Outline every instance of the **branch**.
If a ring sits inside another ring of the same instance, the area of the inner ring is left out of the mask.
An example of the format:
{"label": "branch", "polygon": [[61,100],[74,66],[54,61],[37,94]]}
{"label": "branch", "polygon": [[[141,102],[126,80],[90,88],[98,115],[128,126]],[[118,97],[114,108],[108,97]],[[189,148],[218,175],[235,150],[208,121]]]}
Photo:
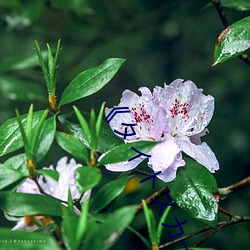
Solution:
{"label": "branch", "polygon": [[227,197],[228,195],[232,193],[240,190],[250,185],[250,176],[247,177],[236,183],[224,188],[220,188],[219,187],[218,192],[222,199]]}
{"label": "branch", "polygon": [[[226,28],[231,25],[230,24],[230,23],[226,15],[225,14],[225,13],[221,4],[221,1],[219,0],[211,0],[211,2],[215,7],[221,20],[225,29]],[[241,54],[239,57],[245,62],[249,65],[250,65],[250,60],[247,54]]]}
{"label": "branch", "polygon": [[[245,217],[234,215],[231,220],[227,221],[223,221],[218,223],[218,227],[205,236],[198,242],[192,247],[196,247],[202,243],[211,236],[222,229],[230,225],[234,224],[238,224],[238,223],[250,221],[250,217],[246,216]],[[187,235],[172,241],[161,245],[160,244],[159,249],[162,248],[168,247],[172,245],[176,244],[194,236],[209,230],[213,229],[212,227],[208,226],[198,230]]]}
{"label": "branch", "polygon": [[[154,203],[149,199],[153,198],[152,199],[156,200],[163,196],[166,192],[169,192],[169,188],[166,186],[157,191],[147,198],[145,200],[146,204],[149,205],[152,203]],[[141,203],[137,205],[137,208],[136,215],[140,213],[143,209],[143,204]]]}
{"label": "branch", "polygon": [[193,246],[194,247],[196,247],[200,245],[210,237],[219,231],[226,227],[230,225],[237,224],[243,222],[245,222],[250,221],[250,217],[248,216],[238,216],[236,215],[232,217],[231,220],[222,222],[218,224],[218,227],[210,232],[206,235]]}

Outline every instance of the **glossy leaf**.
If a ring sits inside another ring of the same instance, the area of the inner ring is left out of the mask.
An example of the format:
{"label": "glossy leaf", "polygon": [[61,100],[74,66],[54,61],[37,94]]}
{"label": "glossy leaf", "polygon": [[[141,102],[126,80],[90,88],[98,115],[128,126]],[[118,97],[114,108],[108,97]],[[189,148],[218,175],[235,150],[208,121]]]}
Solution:
{"label": "glossy leaf", "polygon": [[216,181],[211,173],[203,166],[193,160],[189,159],[185,159],[186,163],[185,167],[179,169],[176,179],[168,184],[170,190],[170,194],[172,198],[177,204],[181,208],[192,216],[197,219],[212,227],[216,227],[217,223],[218,205],[214,197],[213,198],[213,193],[216,193],[218,190]]}
{"label": "glossy leaf", "polygon": [[109,152],[101,158],[100,162],[97,164],[100,166],[102,165],[114,163],[127,161],[131,158],[139,154],[130,147],[132,147],[142,153],[148,154],[148,152],[159,142],[149,141],[137,141],[135,142],[129,143],[120,145],[114,148]]}
{"label": "glossy leaf", "polygon": [[100,90],[103,87],[112,79],[125,60],[120,58],[112,58],[106,60],[98,66],[82,72],[75,77],[69,84],[63,92],[59,106],[61,106],[75,101],[93,94]]}
{"label": "glossy leaf", "polygon": [[8,166],[10,168],[17,170],[25,175],[29,176],[29,172],[27,168],[26,161],[26,156],[23,152],[23,154],[16,155],[12,157],[11,157],[4,162],[4,165]]}
{"label": "glossy leaf", "polygon": [[246,11],[250,10],[250,1],[248,0],[221,0],[221,3],[223,7],[225,7],[233,9],[240,11]]}
{"label": "glossy leaf", "polygon": [[63,210],[67,208],[66,207],[56,200],[48,196],[36,194],[32,194],[12,192],[1,192],[0,195],[0,208],[7,213],[12,216],[38,215],[41,214],[55,216],[62,216],[63,214]]}
{"label": "glossy leaf", "polygon": [[0,228],[1,241],[0,245],[0,249],[23,250],[28,250],[32,249],[41,250],[59,250],[61,249],[56,242],[53,237],[47,234],[39,233],[35,232],[17,231],[11,231],[6,229]]}
{"label": "glossy leaf", "polygon": [[39,101],[41,102],[46,100],[42,86],[38,84],[28,82],[12,77],[1,76],[0,79],[0,93],[7,98],[11,100],[20,101],[26,101],[24,102],[31,101]]}
{"label": "glossy leaf", "polygon": [[[104,120],[101,124],[101,126],[99,138],[97,145],[97,152],[103,153],[108,151],[117,146],[123,144],[123,141],[117,136],[114,133],[110,128]],[[90,148],[89,144],[86,139],[78,122],[73,112],[71,114],[59,116],[60,121],[68,132],[73,135],[81,141],[86,147]],[[89,114],[85,113],[83,113],[85,117],[89,118]]]}
{"label": "glossy leaf", "polygon": [[102,175],[100,169],[93,167],[80,167],[82,168],[77,168],[75,175],[75,178],[78,189],[81,194],[82,194],[89,189],[95,187],[100,181],[102,177]]}
{"label": "glossy leaf", "polygon": [[111,248],[118,239],[125,229],[131,222],[134,217],[137,207],[135,206],[127,206],[116,210],[111,214],[108,217],[104,222],[104,223],[95,227],[90,231],[89,235],[86,240],[86,243],[83,248],[84,250],[95,249],[100,249],[105,250]]}
{"label": "glossy leaf", "polygon": [[62,132],[56,132],[56,139],[61,148],[63,149],[70,154],[76,159],[83,164],[89,165],[88,164],[88,153],[86,147],[82,142],[72,135]]}
{"label": "glossy leaf", "polygon": [[49,150],[51,145],[52,145],[54,139],[56,128],[56,123],[55,116],[53,116],[46,120],[45,121],[42,128],[41,134],[39,138],[37,153],[37,160],[38,162],[42,160],[46,155]]}
{"label": "glossy leaf", "polygon": [[97,192],[92,201],[91,206],[91,207],[94,212],[98,212],[100,211],[109,204],[122,193],[128,181],[132,176],[128,176],[120,178],[119,178],[110,182],[106,184],[100,189]]}
{"label": "glossy leaf", "polygon": [[9,166],[4,165],[0,164],[0,190],[1,190],[10,185],[16,182],[16,181],[24,179],[27,176],[22,173],[21,172],[9,167]]}
{"label": "glossy leaf", "polygon": [[[23,143],[20,131],[18,122],[16,117],[8,120],[0,126],[0,156],[2,156],[6,154],[14,151],[22,147]],[[34,112],[33,121],[33,127],[37,124],[42,115],[44,111],[37,111],[39,112]],[[23,125],[26,123],[27,114],[20,116]]]}
{"label": "glossy leaf", "polygon": [[244,18],[228,27],[223,31],[222,32],[219,36],[215,46],[214,57],[214,62],[213,66],[219,63],[225,62],[241,54],[245,51],[250,47],[250,16]]}

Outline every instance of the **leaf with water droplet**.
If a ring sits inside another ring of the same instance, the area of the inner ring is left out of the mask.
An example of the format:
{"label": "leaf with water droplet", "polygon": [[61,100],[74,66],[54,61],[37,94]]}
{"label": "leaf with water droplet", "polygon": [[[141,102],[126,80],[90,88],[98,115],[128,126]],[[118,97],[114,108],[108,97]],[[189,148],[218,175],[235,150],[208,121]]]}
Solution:
{"label": "leaf with water droplet", "polygon": [[219,36],[215,46],[214,55],[214,62],[213,66],[219,63],[225,62],[240,55],[250,47],[250,16],[249,16],[245,18],[244,18],[228,27],[223,31],[221,33]]}
{"label": "leaf with water droplet", "polygon": [[216,181],[212,174],[203,166],[193,160],[189,159],[185,159],[186,163],[185,167],[179,169],[177,175],[176,179],[168,184],[170,190],[170,194],[172,198],[177,204],[181,208],[192,216],[198,220],[203,222],[209,226],[216,227],[217,223],[218,205],[215,198],[214,198],[213,194],[217,193],[218,190]]}

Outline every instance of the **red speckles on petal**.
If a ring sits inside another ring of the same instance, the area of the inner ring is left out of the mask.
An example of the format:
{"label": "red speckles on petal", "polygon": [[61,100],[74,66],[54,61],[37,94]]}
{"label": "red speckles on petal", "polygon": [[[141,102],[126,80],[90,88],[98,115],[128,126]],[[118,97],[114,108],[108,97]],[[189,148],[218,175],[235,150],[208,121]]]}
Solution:
{"label": "red speckles on petal", "polygon": [[136,108],[138,107],[132,107],[132,112],[134,116],[135,120],[138,123],[142,123],[140,122],[144,121],[148,123],[152,123],[153,121],[153,120],[149,114],[147,112],[145,108],[145,104],[143,103],[139,103],[138,106],[140,107]]}
{"label": "red speckles on petal", "polygon": [[170,111],[172,115],[172,119],[173,118],[178,115],[186,121],[187,118],[189,118],[187,107],[190,105],[186,103],[180,103],[176,98],[174,103],[172,103],[172,109],[171,107]]}

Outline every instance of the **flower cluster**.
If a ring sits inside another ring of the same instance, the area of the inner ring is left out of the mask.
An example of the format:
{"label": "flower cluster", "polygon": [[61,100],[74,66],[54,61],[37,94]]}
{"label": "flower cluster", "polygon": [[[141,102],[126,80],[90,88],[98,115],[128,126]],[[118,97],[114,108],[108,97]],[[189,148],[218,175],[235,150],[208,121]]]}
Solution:
{"label": "flower cluster", "polygon": [[[212,173],[219,169],[219,164],[214,154],[210,148],[206,143],[201,141],[201,137],[205,135],[207,128],[206,128],[212,117],[214,110],[214,98],[209,95],[204,95],[202,89],[198,89],[192,81],[185,81],[181,79],[177,79],[170,84],[163,87],[156,86],[152,93],[147,87],[140,87],[141,97],[131,91],[127,90],[123,92],[121,100],[117,107],[129,107],[130,113],[117,114],[109,123],[112,129],[124,134],[126,129],[127,133],[132,132],[130,128],[121,124],[135,124],[133,128],[136,133],[124,139],[125,143],[141,140],[161,141],[147,154],[151,155],[148,162],[148,166],[156,172],[161,171],[161,174],[156,176],[165,182],[169,182],[175,179],[177,168],[185,165],[182,155],[182,151],[204,166]],[[132,161],[124,162],[113,164],[107,164],[106,169],[113,171],[127,171],[134,168],[146,158],[141,156]],[[105,112],[106,117],[112,109],[106,108]]]}
{"label": "flower cluster", "polygon": [[[62,201],[67,202],[68,198],[68,190],[70,190],[73,199],[77,199],[81,196],[77,188],[76,183],[74,179],[75,172],[78,167],[81,167],[81,165],[76,163],[74,159],[72,159],[67,163],[67,157],[64,157],[59,160],[55,169],[52,165],[48,168],[43,168],[46,169],[55,170],[59,173],[59,177],[57,181],[49,177],[45,176],[41,176],[38,178],[38,182],[44,193],[52,196]],[[41,216],[25,216],[19,220],[16,226],[11,230],[22,230],[33,231],[38,229],[39,225],[42,226],[48,224],[52,222],[49,217]],[[18,192],[24,193],[41,194],[35,182],[28,178],[15,190]],[[91,190],[87,190],[84,194],[80,202],[84,201],[85,199],[89,198]]]}

